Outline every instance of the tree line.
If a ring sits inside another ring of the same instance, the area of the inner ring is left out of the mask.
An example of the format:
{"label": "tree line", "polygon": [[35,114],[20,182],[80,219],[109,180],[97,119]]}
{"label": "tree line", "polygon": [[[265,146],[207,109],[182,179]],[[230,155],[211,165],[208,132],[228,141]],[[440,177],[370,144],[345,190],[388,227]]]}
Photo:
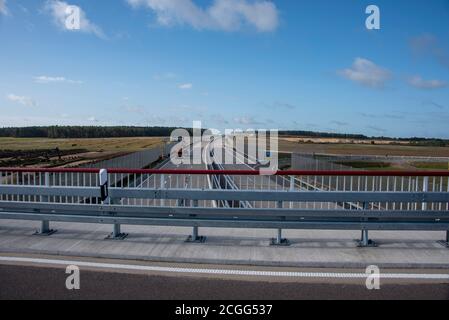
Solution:
{"label": "tree line", "polygon": [[370,137],[360,134],[347,134],[333,133],[323,132],[305,131],[301,131],[296,130],[292,131],[279,131],[279,135],[286,136],[286,135],[295,136],[313,137],[318,138],[333,138],[350,139],[354,139],[365,140],[370,139]]}
{"label": "tree line", "polygon": [[[165,137],[170,136],[171,132],[178,128],[170,127],[145,127],[123,126],[113,126],[109,127],[97,126],[44,126],[42,127],[34,126],[32,127],[12,127],[0,128],[0,137],[31,138],[103,138],[126,137]],[[306,131],[280,131],[279,135],[287,135],[329,138],[367,139],[370,138],[364,135],[350,134],[345,134],[329,133]],[[185,129],[190,132],[192,129]]]}
{"label": "tree line", "polygon": [[49,126],[47,127],[18,127],[0,128],[0,137],[29,138],[49,138],[53,139],[60,138],[106,138],[129,137],[167,137],[176,128],[164,127],[142,127],[120,126],[113,127],[91,126]]}
{"label": "tree line", "polygon": [[[25,138],[49,138],[53,139],[60,138],[107,138],[130,137],[169,137],[172,131],[179,128],[171,127],[146,127],[124,126],[34,126],[30,127],[10,127],[0,128],[0,137]],[[412,145],[446,146],[449,145],[449,140],[441,139],[432,139],[415,137],[411,138],[372,137],[370,137],[360,134],[345,134],[307,131],[291,130],[278,131],[280,136],[299,136],[323,138],[338,138],[360,140],[380,139],[402,141],[409,141]],[[192,133],[192,129],[185,129],[189,132]]]}

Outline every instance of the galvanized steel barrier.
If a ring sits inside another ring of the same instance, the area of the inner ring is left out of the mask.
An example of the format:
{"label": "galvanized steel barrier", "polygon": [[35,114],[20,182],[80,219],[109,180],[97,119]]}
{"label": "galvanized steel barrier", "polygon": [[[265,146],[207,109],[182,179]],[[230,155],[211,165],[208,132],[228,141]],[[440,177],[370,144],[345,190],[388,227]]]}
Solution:
{"label": "galvanized steel barrier", "polygon": [[[282,238],[282,229],[321,229],[362,230],[360,246],[375,245],[368,237],[368,230],[423,230],[446,231],[446,240],[441,242],[447,245],[449,233],[449,171],[282,171],[270,176],[262,175],[257,171],[223,170],[145,170],[107,169],[107,179],[102,193],[98,169],[57,169],[0,168],[0,219],[15,219],[41,221],[42,225],[39,234],[51,235],[50,221],[112,224],[114,227],[110,239],[123,239],[127,235],[121,232],[121,225],[159,225],[193,227],[193,232],[188,241],[204,241],[197,229],[201,227],[252,228],[276,229],[278,235],[272,239],[272,245],[288,245],[288,240]],[[226,179],[218,179],[224,175]]]}

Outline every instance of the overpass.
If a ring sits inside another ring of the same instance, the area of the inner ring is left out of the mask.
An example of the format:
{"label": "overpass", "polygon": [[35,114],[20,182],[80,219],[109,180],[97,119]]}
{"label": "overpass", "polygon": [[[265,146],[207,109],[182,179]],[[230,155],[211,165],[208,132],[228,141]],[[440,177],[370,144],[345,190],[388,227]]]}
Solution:
{"label": "overpass", "polygon": [[[449,191],[448,182],[449,172],[361,171],[281,171],[272,176],[262,176],[258,170],[229,170],[163,169],[147,170],[115,169],[106,170],[108,195],[102,194],[99,169],[46,169],[6,168],[0,170],[1,179],[0,192],[0,218],[41,221],[40,234],[50,235],[54,232],[49,225],[50,221],[108,224],[114,225],[113,237],[123,239],[125,235],[120,232],[120,225],[148,225],[193,227],[191,241],[204,241],[197,232],[200,227],[273,229],[277,231],[277,237],[273,241],[274,245],[289,244],[282,236],[281,231],[287,229],[361,230],[360,246],[369,246],[374,244],[368,237],[369,230],[416,230],[449,231]],[[215,177],[226,177],[225,183],[210,183]],[[447,245],[447,236],[441,243]]]}
{"label": "overpass", "polygon": [[[191,164],[190,155],[195,145],[184,146],[180,163],[176,165],[169,161],[152,170],[109,168],[90,168],[76,169],[0,168],[0,252],[60,253],[104,257],[133,258],[169,261],[270,264],[320,266],[359,266],[371,263],[392,266],[414,266],[418,265],[449,266],[448,238],[449,222],[449,171],[325,171],[321,170],[281,171],[269,176],[259,174],[257,159],[251,165],[246,154],[224,143],[223,153],[233,154],[234,164],[220,164],[209,142],[196,145],[202,150],[203,160],[201,164]],[[34,227],[35,222],[40,222],[40,227],[33,237],[27,230]],[[368,255],[362,254],[356,247],[371,250]],[[107,195],[100,180],[106,181]],[[399,250],[411,247],[411,251]]]}

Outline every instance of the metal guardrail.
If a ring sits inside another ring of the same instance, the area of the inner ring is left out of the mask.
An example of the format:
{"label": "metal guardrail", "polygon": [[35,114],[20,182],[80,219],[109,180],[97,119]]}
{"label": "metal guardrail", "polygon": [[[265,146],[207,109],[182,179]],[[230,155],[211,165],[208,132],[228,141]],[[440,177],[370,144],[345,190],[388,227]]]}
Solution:
{"label": "metal guardrail", "polygon": [[[120,225],[161,225],[194,227],[189,241],[205,241],[198,234],[198,227],[253,228],[277,229],[278,233],[271,243],[279,245],[289,244],[287,240],[282,238],[282,229],[319,229],[362,230],[360,246],[369,246],[374,244],[368,237],[368,230],[422,230],[447,231],[446,246],[449,240],[449,171],[283,171],[271,176],[261,176],[258,171],[218,170],[141,170],[111,169],[107,171],[107,194],[102,193],[98,169],[56,169],[0,168],[0,219],[14,219],[42,221],[41,234],[51,234],[50,221],[112,224],[115,228],[110,238],[123,239],[126,235],[121,232]],[[211,177],[226,176],[236,188],[209,189]],[[251,205],[214,206],[213,203],[234,203]]]}

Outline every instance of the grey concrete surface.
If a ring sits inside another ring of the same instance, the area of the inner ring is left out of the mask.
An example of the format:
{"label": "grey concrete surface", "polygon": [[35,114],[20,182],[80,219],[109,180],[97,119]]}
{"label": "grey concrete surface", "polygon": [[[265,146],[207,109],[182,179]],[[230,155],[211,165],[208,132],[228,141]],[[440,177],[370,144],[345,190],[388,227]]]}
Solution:
{"label": "grey concrete surface", "polygon": [[273,247],[269,245],[270,239],[275,236],[276,230],[246,229],[224,229],[200,228],[200,235],[208,237],[204,244],[184,243],[191,231],[191,228],[162,227],[122,226],[122,231],[130,234],[124,241],[104,239],[113,230],[111,225],[103,225],[68,223],[52,223],[51,227],[59,231],[51,236],[36,236],[32,234],[41,226],[38,222],[5,220],[0,222],[0,253],[27,253],[153,261],[246,265],[308,267],[358,268],[373,264],[383,267],[402,268],[449,268],[449,250],[436,242],[445,238],[445,232],[401,232],[379,231],[370,233],[370,237],[378,243],[378,248],[358,248],[354,240],[361,236],[359,232],[341,231],[287,230],[283,234],[292,242],[290,247]]}
{"label": "grey concrete surface", "polygon": [[[380,290],[367,290],[363,280],[349,283],[314,283],[267,281],[248,281],[244,279],[226,279],[183,276],[172,277],[161,275],[105,272],[101,270],[81,270],[80,290],[67,290],[64,285],[67,275],[64,268],[6,265],[0,265],[0,274],[2,278],[2,285],[0,289],[0,299],[74,299],[101,299],[126,300],[131,299],[162,300],[166,299],[171,300],[271,300],[275,299],[290,300],[330,299],[369,300],[394,299],[421,299],[444,300],[449,299],[449,285],[445,283],[382,283]],[[280,313],[278,306],[274,308],[274,313]]]}

